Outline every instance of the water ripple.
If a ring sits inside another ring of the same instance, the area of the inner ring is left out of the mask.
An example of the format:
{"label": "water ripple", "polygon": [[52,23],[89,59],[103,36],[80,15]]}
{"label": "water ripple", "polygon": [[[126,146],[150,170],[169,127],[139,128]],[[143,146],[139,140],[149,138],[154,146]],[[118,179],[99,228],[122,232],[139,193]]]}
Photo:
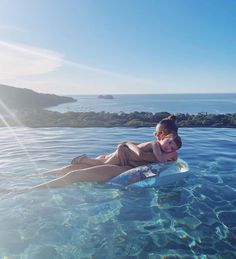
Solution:
{"label": "water ripple", "polygon": [[[214,258],[216,254],[220,258],[236,258],[236,186],[235,141],[236,133],[234,129],[181,128],[180,133],[184,144],[179,156],[190,164],[191,175],[183,181],[173,185],[160,187],[159,189],[148,189],[136,191],[124,191],[97,184],[78,184],[58,189],[42,190],[2,199],[0,203],[0,257],[17,258],[125,258],[158,258],[165,257],[186,258]],[[87,129],[63,128],[45,128],[41,129],[15,128],[10,132],[5,128],[0,128],[1,151],[0,156],[0,188],[32,185],[47,180],[39,176],[42,171],[65,165],[75,156],[79,153],[85,153],[92,156],[113,151],[118,143],[125,140],[138,141],[148,141],[153,138],[153,128],[134,129],[118,128],[91,128]]]}

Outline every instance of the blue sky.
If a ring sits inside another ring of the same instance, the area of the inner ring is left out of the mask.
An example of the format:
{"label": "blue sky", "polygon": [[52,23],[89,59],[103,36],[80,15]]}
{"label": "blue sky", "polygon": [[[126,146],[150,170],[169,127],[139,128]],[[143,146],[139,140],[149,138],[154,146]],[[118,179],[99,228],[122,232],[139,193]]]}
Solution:
{"label": "blue sky", "polygon": [[236,92],[236,0],[227,0],[223,1],[213,0],[79,0],[0,0],[0,83],[14,86],[30,88],[39,92],[45,92],[61,94],[73,94],[168,93],[191,93]]}

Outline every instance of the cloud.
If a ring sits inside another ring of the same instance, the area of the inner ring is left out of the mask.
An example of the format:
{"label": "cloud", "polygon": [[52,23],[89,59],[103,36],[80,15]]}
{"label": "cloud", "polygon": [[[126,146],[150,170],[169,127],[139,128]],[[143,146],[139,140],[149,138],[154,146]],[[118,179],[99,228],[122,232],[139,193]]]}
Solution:
{"label": "cloud", "polygon": [[82,64],[66,60],[64,60],[64,62],[65,64],[73,67],[91,72],[102,75],[107,76],[118,78],[122,80],[124,80],[128,82],[145,84],[154,83],[155,81],[151,79],[145,79],[139,78],[132,76],[114,72],[98,68],[97,68]]}
{"label": "cloud", "polygon": [[155,80],[144,79],[137,77],[98,68],[65,59],[62,54],[51,50],[15,43],[12,43],[0,40],[0,84],[5,84],[20,87],[25,87],[30,88],[36,91],[60,93],[61,92],[81,93],[102,92],[115,92],[124,87],[127,89],[136,87],[145,85],[145,87],[156,84]]}
{"label": "cloud", "polygon": [[60,54],[46,49],[38,48],[33,47],[20,44],[15,44],[6,42],[0,40],[0,80],[12,79],[26,76],[30,76],[39,75],[47,73],[54,71],[63,65],[63,56]]}
{"label": "cloud", "polygon": [[60,67],[64,66],[68,66],[102,75],[115,77],[124,79],[128,81],[144,83],[150,83],[151,80],[142,79],[131,76],[109,71],[102,69],[71,61],[64,59],[63,55],[59,53],[46,49],[40,48],[19,44],[15,44],[3,41],[0,40],[0,78],[14,78],[20,76],[27,76],[43,74],[55,71]]}

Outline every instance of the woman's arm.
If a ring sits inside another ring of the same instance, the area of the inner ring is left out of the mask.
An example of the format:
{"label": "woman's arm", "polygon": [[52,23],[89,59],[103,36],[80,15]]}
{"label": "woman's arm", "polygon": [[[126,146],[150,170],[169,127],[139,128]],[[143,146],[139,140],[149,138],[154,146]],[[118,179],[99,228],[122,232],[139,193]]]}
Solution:
{"label": "woman's arm", "polygon": [[[128,147],[129,151],[126,152],[126,154],[120,152],[121,156],[125,159],[125,164],[127,164],[127,161],[131,161],[135,162],[140,161],[145,161],[151,163],[158,162],[162,162],[173,161],[177,160],[177,154],[176,152],[166,153],[162,151],[158,142],[149,142],[141,143],[137,145],[130,142],[126,142],[121,144],[120,143],[119,147]],[[119,151],[118,154],[119,156]]]}
{"label": "woman's arm", "polygon": [[137,161],[145,161],[151,163],[156,162],[156,159],[152,151],[152,149],[151,142],[141,143],[142,144],[134,145],[133,143],[127,142],[126,145],[129,149],[131,151],[130,154],[130,160]]}

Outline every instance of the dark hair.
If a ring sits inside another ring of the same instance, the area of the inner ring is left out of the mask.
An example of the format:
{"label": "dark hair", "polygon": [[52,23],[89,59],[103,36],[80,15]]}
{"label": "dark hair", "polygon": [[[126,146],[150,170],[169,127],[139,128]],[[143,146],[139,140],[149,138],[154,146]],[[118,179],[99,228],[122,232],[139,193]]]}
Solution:
{"label": "dark hair", "polygon": [[174,141],[177,146],[177,147],[179,150],[182,146],[182,141],[180,136],[176,134],[174,138]]}
{"label": "dark hair", "polygon": [[175,115],[171,115],[163,119],[158,123],[156,129],[157,127],[159,131],[162,131],[168,133],[166,134],[173,133],[177,134],[178,130],[178,128],[176,124],[176,117]]}
{"label": "dark hair", "polygon": [[166,136],[167,137],[172,137],[174,142],[175,142],[175,143],[177,147],[177,149],[180,149],[182,146],[182,142],[181,138],[178,134],[174,133],[171,133]]}

